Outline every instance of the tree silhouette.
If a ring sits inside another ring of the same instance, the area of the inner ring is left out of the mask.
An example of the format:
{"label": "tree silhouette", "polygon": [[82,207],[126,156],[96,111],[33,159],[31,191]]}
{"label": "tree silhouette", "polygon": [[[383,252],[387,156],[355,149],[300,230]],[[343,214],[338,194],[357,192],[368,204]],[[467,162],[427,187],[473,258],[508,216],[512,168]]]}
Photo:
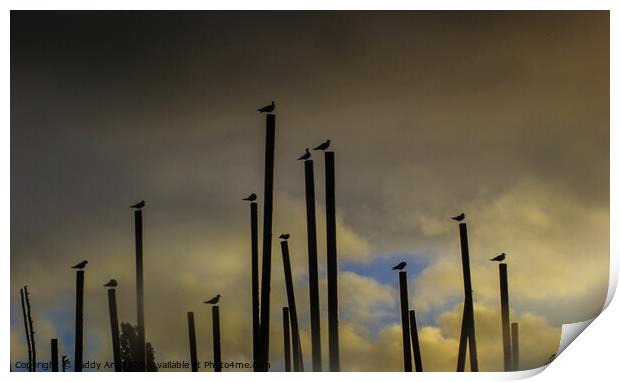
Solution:
{"label": "tree silhouette", "polygon": [[[139,347],[138,338],[138,327],[122,321],[121,326],[120,342],[122,365],[122,371],[128,372],[139,371],[141,363],[138,360]],[[158,371],[154,356],[155,352],[150,342],[146,342],[146,371],[150,372],[154,372]]]}

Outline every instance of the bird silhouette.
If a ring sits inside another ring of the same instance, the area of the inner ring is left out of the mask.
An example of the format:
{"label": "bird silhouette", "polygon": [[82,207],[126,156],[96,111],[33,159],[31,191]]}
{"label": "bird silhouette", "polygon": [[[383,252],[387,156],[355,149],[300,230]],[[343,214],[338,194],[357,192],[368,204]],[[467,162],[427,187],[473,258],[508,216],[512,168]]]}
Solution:
{"label": "bird silhouette", "polygon": [[457,221],[461,221],[465,219],[465,214],[463,213],[460,214],[451,218],[453,220]]}
{"label": "bird silhouette", "polygon": [[214,305],[219,303],[221,295],[219,293],[217,296],[210,299],[211,300],[204,301],[205,304],[210,304]]}
{"label": "bird silhouette", "polygon": [[255,201],[257,199],[257,195],[255,193],[251,193],[249,196],[241,200],[248,201]]}
{"label": "bird silhouette", "polygon": [[404,269],[407,265],[407,262],[403,261],[392,267],[392,270],[400,270]]}
{"label": "bird silhouette", "polygon": [[115,279],[111,279],[108,283],[104,284],[105,287],[116,287],[118,284],[116,280]]}
{"label": "bird silhouette", "polygon": [[491,261],[495,261],[502,262],[506,258],[506,254],[504,253],[503,253],[489,260]]}
{"label": "bird silhouette", "polygon": [[312,150],[320,150],[325,151],[330,145],[330,141],[328,138],[328,140],[316,147]]}
{"label": "bird silhouette", "polygon": [[73,266],[72,269],[84,269],[84,268],[88,262],[89,261],[85,260]]}
{"label": "bird silhouette", "polygon": [[284,233],[280,235],[279,238],[283,240],[287,240],[291,237],[290,236],[288,233]]}
{"label": "bird silhouette", "polygon": [[140,201],[140,202],[130,206],[130,208],[139,209],[143,208],[145,205],[145,201],[144,200]]}
{"label": "bird silhouette", "polygon": [[311,152],[310,154],[308,147],[307,149],[306,147],[305,152],[302,156],[297,159],[299,160],[308,160],[311,156]]}
{"label": "bird silhouette", "polygon": [[273,100],[270,105],[265,106],[257,110],[258,111],[262,113],[270,113],[274,111],[275,109],[275,104]]}

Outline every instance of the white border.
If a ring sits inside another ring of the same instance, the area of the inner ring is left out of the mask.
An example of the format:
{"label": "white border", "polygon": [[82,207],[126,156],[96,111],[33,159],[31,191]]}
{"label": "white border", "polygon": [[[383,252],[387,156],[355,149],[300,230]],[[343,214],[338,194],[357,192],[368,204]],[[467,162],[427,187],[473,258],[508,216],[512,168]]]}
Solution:
{"label": "white border", "polygon": [[[5,184],[2,190],[3,196],[0,206],[5,265],[2,272],[4,288],[3,303],[2,360],[10,363],[10,319],[9,315],[10,273],[9,259],[10,247],[10,30],[10,9],[21,10],[83,9],[87,10],[138,9],[325,9],[333,10],[348,9],[383,10],[395,9],[446,10],[485,9],[508,10],[516,9],[527,10],[568,9],[611,10],[611,105],[618,105],[618,75],[613,69],[618,68],[619,18],[617,14],[618,1],[593,0],[589,1],[551,1],[547,0],[495,1],[444,1],[422,2],[384,0],[380,2],[363,0],[351,1],[327,0],[303,1],[276,1],[272,0],[223,2],[177,0],[173,2],[157,0],[151,1],[110,0],[106,1],[18,1],[10,0],[2,3],[8,5],[0,17],[1,48],[3,53],[2,66],[2,124],[0,144],[2,160],[0,167]],[[537,375],[536,380],[549,381],[561,379],[565,381],[580,380],[586,378],[609,380],[611,375],[616,375],[617,354],[616,347],[619,342],[620,309],[617,302],[611,300],[615,291],[618,277],[618,242],[617,238],[619,210],[617,200],[618,190],[618,149],[617,108],[611,106],[610,165],[610,196],[610,252],[611,256],[610,285],[607,302],[609,306],[593,324],[586,330],[588,334],[577,339],[576,343],[554,361],[545,373]],[[105,373],[68,374],[38,373],[11,373],[9,377],[18,380],[34,378],[67,379],[88,378],[94,380],[109,380],[110,376]],[[530,372],[508,373],[459,373],[458,378],[462,380],[511,380],[535,375],[539,369]],[[407,379],[443,381],[455,379],[456,373],[426,373],[413,375],[402,373],[388,373],[387,377],[394,380]],[[235,379],[242,377],[253,377],[259,380],[287,380],[291,376],[283,373],[253,374],[222,373],[208,378]],[[354,378],[359,381],[376,381],[377,373],[341,373],[337,374],[325,374],[322,378]],[[179,373],[153,373],[148,375],[149,380],[179,378]],[[124,373],[113,377],[122,380],[147,378],[147,374],[132,374]],[[316,377],[315,373],[295,374],[295,379],[310,381]],[[205,374],[185,373],[181,378],[205,378]],[[5,363],[4,369],[7,374],[9,369]]]}

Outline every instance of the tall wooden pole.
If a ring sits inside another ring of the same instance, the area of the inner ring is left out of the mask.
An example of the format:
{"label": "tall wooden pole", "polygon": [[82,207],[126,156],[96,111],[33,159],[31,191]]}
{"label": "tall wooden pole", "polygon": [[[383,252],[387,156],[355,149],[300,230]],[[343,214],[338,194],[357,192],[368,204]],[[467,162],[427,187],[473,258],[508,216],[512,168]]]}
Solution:
{"label": "tall wooden pole", "polygon": [[221,344],[220,339],[220,327],[219,306],[212,306],[213,331],[213,346],[214,368],[214,372],[222,372]]}
{"label": "tall wooden pole", "polygon": [[259,282],[258,267],[259,269],[258,252],[258,216],[257,209],[258,207],[256,202],[252,202],[250,205],[251,235],[251,268],[252,298],[252,311],[253,355],[253,365],[254,371],[259,371],[260,345],[260,333]]}
{"label": "tall wooden pole", "polygon": [[138,209],[134,211],[135,223],[135,240],[136,262],[136,274],[137,296],[137,347],[136,351],[138,359],[136,365],[139,371],[146,371],[146,352],[144,318],[144,296],[143,273],[143,258],[142,229],[142,209]]}
{"label": "tall wooden pole", "polygon": [[412,370],[411,350],[409,321],[408,311],[408,298],[407,277],[407,273],[404,271],[399,271],[399,282],[400,292],[401,312],[402,335],[403,345],[404,369],[405,372],[411,372]]}
{"label": "tall wooden pole", "polygon": [[285,369],[286,373],[291,371],[291,351],[290,326],[289,324],[290,320],[289,315],[289,311],[288,307],[282,307],[283,315],[284,351]]}
{"label": "tall wooden pole", "polygon": [[301,344],[299,330],[298,320],[292,277],[289,253],[288,242],[285,240],[280,242],[282,254],[285,279],[291,324],[292,337],[293,371],[304,371],[303,358],[301,351]]}
{"label": "tall wooden pole", "polygon": [[196,372],[198,371],[197,350],[195,329],[194,314],[193,312],[187,312],[188,327],[189,343],[190,349],[191,371]]}
{"label": "tall wooden pole", "polygon": [[469,256],[467,230],[466,223],[459,223],[459,228],[461,247],[465,298],[464,312],[467,316],[467,325],[466,329],[469,346],[470,364],[471,371],[476,372],[478,371],[477,349],[475,335],[475,325],[473,303]]}
{"label": "tall wooden pole", "polygon": [[326,229],[327,251],[327,277],[328,299],[328,330],[329,358],[330,372],[340,371],[339,342],[338,319],[338,304],[337,281],[338,268],[337,257],[336,228],[335,187],[335,163],[334,152],[325,152],[326,202]]}
{"label": "tall wooden pole", "polygon": [[507,268],[507,264],[501,263],[500,262],[499,267],[500,295],[501,299],[501,310],[502,328],[503,344],[504,370],[509,371],[513,370],[511,363],[512,363],[511,347],[510,324],[509,301],[508,285]]}
{"label": "tall wooden pole", "polygon": [[263,251],[262,272],[261,289],[260,324],[261,338],[260,342],[261,352],[261,371],[268,371],[269,357],[270,294],[271,274],[271,252],[272,230],[273,192],[274,170],[275,142],[275,115],[271,114],[266,114],[266,121],[265,171],[263,229]]}
{"label": "tall wooden pole", "polygon": [[468,321],[469,317],[468,312],[464,304],[463,309],[462,322],[460,334],[459,346],[457,360],[457,372],[464,372],[465,368],[465,364],[467,347],[468,331],[469,325]]}
{"label": "tall wooden pole", "polygon": [[411,334],[411,339],[413,351],[413,355],[415,366],[416,372],[423,372],[423,368],[422,363],[420,348],[418,333],[417,324],[415,314],[415,310],[410,310],[409,313],[410,328]]}
{"label": "tall wooden pole", "polygon": [[511,326],[512,348],[512,371],[519,371],[520,369],[519,343],[519,332],[518,323],[512,323]]}
{"label": "tall wooden pole", "polygon": [[58,340],[54,338],[55,339],[51,339],[51,356],[52,372],[58,372],[59,370],[58,355]]}
{"label": "tall wooden pole", "polygon": [[311,332],[312,358],[313,371],[317,372],[322,371],[320,323],[319,296],[318,269],[316,227],[315,204],[314,175],[313,166],[313,160],[304,161],[306,203],[307,229],[308,256],[309,272],[309,294],[310,310]]}
{"label": "tall wooden pole", "polygon": [[75,327],[75,341],[74,364],[74,372],[82,372],[83,364],[83,309],[84,287],[84,271],[79,269],[76,273],[76,304]]}
{"label": "tall wooden pole", "polygon": [[111,328],[112,342],[113,355],[114,361],[114,366],[115,372],[122,372],[122,364],[120,346],[119,328],[117,311],[116,294],[114,288],[109,288],[108,293],[109,311]]}
{"label": "tall wooden pole", "polygon": [[20,289],[21,303],[22,308],[25,332],[27,342],[28,356],[28,371],[31,372],[33,363],[32,360],[32,353],[30,336],[30,332],[27,315],[26,310],[26,304],[23,289]]}

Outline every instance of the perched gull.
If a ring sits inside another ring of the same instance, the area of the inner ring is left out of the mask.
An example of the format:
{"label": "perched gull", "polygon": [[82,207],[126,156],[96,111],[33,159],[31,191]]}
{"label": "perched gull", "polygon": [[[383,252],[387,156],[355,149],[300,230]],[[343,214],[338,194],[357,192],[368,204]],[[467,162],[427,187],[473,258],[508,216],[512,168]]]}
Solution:
{"label": "perched gull", "polygon": [[465,215],[466,214],[462,213],[456,216],[451,218],[452,219],[456,221],[461,221],[465,219]]}
{"label": "perched gull", "polygon": [[88,262],[89,261],[85,260],[73,266],[72,269],[84,269],[84,268]]}
{"label": "perched gull", "polygon": [[262,113],[270,113],[274,111],[275,109],[275,104],[273,100],[270,105],[265,106],[257,110],[258,111]]}
{"label": "perched gull", "polygon": [[330,141],[328,138],[328,140],[316,147],[312,150],[320,150],[325,151],[330,145]]}
{"label": "perched gull", "polygon": [[241,200],[248,201],[255,201],[257,199],[257,195],[255,193],[251,193],[249,196]]}
{"label": "perched gull", "polygon": [[221,295],[219,294],[211,299],[203,302],[206,304],[210,304],[214,305],[218,303],[220,300]]}
{"label": "perched gull", "polygon": [[140,202],[130,206],[130,208],[139,209],[143,208],[145,205],[145,201],[144,200],[140,201]]}

